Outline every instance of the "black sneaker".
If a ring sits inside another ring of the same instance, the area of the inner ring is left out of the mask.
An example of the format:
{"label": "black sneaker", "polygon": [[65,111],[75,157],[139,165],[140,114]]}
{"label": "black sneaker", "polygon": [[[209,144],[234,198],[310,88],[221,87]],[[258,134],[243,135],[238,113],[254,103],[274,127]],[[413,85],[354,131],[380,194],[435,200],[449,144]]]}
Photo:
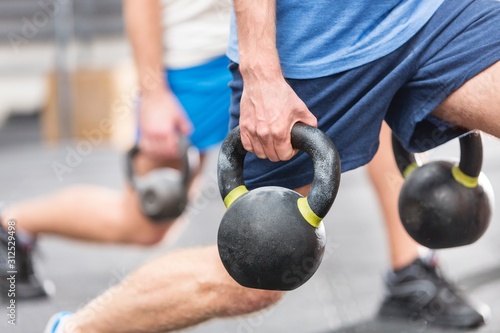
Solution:
{"label": "black sneaker", "polygon": [[48,296],[46,289],[41,281],[35,275],[32,258],[32,247],[22,246],[15,236],[15,233],[3,227],[0,222],[0,290],[1,294],[0,299],[10,301],[10,299],[30,299],[44,297]]}
{"label": "black sneaker", "polygon": [[417,259],[408,266],[390,274],[386,282],[387,288],[387,294],[379,311],[379,316],[389,318],[406,320],[412,326],[420,325],[425,326],[438,326],[454,328],[471,328],[480,326],[485,323],[485,315],[489,310],[485,304],[481,311],[462,295],[458,289],[444,278],[437,268],[435,260],[426,261],[422,259]]}

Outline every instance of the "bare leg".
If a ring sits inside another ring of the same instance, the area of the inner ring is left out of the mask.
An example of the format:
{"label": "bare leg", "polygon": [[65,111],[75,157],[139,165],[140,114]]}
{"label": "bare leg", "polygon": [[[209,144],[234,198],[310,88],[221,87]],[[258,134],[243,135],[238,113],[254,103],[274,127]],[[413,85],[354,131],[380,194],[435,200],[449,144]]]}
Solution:
{"label": "bare leg", "polygon": [[450,122],[456,125],[471,129],[478,129],[500,138],[500,62],[496,63],[468,81],[460,88],[452,94],[434,111],[434,115]]}
{"label": "bare leg", "polygon": [[212,318],[234,316],[256,311],[275,303],[280,299],[281,292],[257,290],[241,287],[227,274],[220,260],[215,245],[207,248],[196,248],[171,253],[146,264],[128,276],[123,282],[107,291],[68,319],[65,325],[65,333],[76,333],[111,332],[115,333],[164,332],[175,330],[198,324]]}
{"label": "bare leg", "polygon": [[[118,243],[130,243],[148,245],[154,244],[162,240],[166,231],[171,227],[172,223],[153,223],[141,214],[136,193],[127,185],[123,191],[113,190],[99,186],[82,185],[69,187],[53,194],[19,203],[7,208],[1,220],[16,219],[18,229],[33,235],[41,233],[49,233],[84,240]],[[139,156],[137,160],[137,170],[142,173],[164,164]]]}
{"label": "bare leg", "polygon": [[[262,309],[275,303],[281,298],[282,292],[251,289],[240,286],[227,273],[220,260],[216,246],[183,250],[168,254],[144,265],[128,276],[123,282],[107,291],[89,303],[65,322],[65,333],[90,333],[99,332],[128,333],[147,332],[151,333],[171,331],[195,325],[210,319],[247,314]],[[310,184],[295,190],[304,195],[309,192]]]}
{"label": "bare leg", "polygon": [[154,225],[141,215],[138,208],[137,198],[131,189],[127,188],[125,193],[99,186],[80,185],[67,188],[48,196],[29,200],[18,204],[7,210],[4,216],[5,220],[13,218],[17,220],[17,225],[19,229],[34,235],[41,233],[53,234],[83,240],[89,240],[101,242],[115,242],[149,244],[159,241],[170,224]]}
{"label": "bare leg", "polygon": [[401,223],[398,210],[398,197],[403,181],[398,169],[394,160],[391,143],[391,132],[388,126],[384,122],[382,128],[380,135],[380,144],[378,152],[373,159],[367,166],[368,173],[376,191],[383,214],[389,245],[392,269],[399,269],[409,264],[418,257],[419,246],[407,233]]}

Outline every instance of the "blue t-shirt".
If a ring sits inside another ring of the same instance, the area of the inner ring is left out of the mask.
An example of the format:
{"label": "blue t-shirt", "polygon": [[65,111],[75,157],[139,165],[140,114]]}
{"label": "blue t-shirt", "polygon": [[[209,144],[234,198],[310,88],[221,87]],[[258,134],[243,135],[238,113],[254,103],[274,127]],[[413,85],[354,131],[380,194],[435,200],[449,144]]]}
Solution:
{"label": "blue t-shirt", "polygon": [[[444,0],[314,0],[310,1],[300,0],[277,0],[277,46],[284,76],[288,78],[303,79],[321,77],[345,71],[360,66],[389,54],[405,43],[421,29],[434,13]],[[229,45],[227,54],[232,61],[239,62],[235,18],[233,13]]]}

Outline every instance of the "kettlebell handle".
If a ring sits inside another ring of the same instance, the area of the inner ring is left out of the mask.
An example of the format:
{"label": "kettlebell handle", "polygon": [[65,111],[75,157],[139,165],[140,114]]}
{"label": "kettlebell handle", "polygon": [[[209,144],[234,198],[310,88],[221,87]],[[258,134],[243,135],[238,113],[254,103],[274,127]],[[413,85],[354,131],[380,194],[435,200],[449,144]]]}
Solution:
{"label": "kettlebell handle", "polygon": [[[292,127],[291,134],[291,142],[294,149],[298,149],[305,152],[312,158],[314,167],[314,178],[312,182],[311,190],[307,196],[307,203],[314,214],[321,219],[325,217],[334,202],[339,186],[341,169],[339,156],[335,146],[328,136],[318,129],[302,123],[297,123]],[[218,163],[218,181],[220,193],[227,207],[236,199],[247,191],[244,183],[243,172],[244,159],[247,152],[242,145],[239,126],[233,129],[228,135],[221,146]]]}
{"label": "kettlebell handle", "polygon": [[[181,166],[180,171],[182,175],[183,184],[187,185],[191,177],[192,170],[191,169],[191,163],[189,159],[189,143],[187,139],[183,138],[179,138],[179,150],[181,153]],[[125,164],[126,170],[125,170],[127,178],[134,188],[137,189],[137,185],[136,174],[134,164],[134,158],[141,152],[139,147],[136,143],[126,154],[126,159]]]}
{"label": "kettlebell handle", "polygon": [[139,152],[139,146],[135,144],[132,148],[127,151],[125,161],[126,170],[126,175],[127,179],[131,184],[134,189],[137,189],[137,182],[135,176],[135,171],[134,162],[135,156],[137,156]]}
{"label": "kettlebell handle", "polygon": [[[482,166],[483,154],[482,142],[480,134],[478,131],[472,131],[459,138],[460,146],[460,160],[458,168],[465,176],[472,178],[476,178],[480,175]],[[421,166],[416,160],[415,154],[411,153],[405,149],[395,135],[392,133],[392,142],[393,150],[397,166],[404,178],[408,176],[411,171],[417,167]]]}

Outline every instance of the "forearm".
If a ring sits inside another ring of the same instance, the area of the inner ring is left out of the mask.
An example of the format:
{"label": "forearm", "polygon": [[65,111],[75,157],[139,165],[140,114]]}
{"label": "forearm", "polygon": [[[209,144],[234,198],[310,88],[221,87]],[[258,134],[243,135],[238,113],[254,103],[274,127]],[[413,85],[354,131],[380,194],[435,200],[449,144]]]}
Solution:
{"label": "forearm", "polygon": [[133,51],[138,74],[140,88],[141,100],[139,115],[139,123],[141,130],[141,136],[139,142],[140,149],[146,155],[153,159],[169,159],[178,157],[178,135],[188,136],[191,131],[191,125],[178,100],[167,84],[163,66],[163,56],[162,37],[163,33],[162,20],[162,6],[159,0],[125,0],[125,18],[129,37]]}
{"label": "forearm", "polygon": [[159,0],[124,0],[124,16],[127,32],[132,49],[137,70],[141,92],[143,94],[165,90],[165,79],[163,73],[163,62],[161,14],[161,5]]}
{"label": "forearm", "polygon": [[240,70],[245,81],[256,77],[261,78],[274,78],[282,76],[278,53],[276,45],[276,0],[234,0],[238,32],[240,63]]}
{"label": "forearm", "polygon": [[238,33],[239,67],[244,83],[240,103],[240,117],[239,122],[243,147],[248,151],[254,153],[260,158],[267,158],[272,161],[289,160],[295,153],[291,143],[290,132],[293,125],[298,121],[313,126],[317,126],[317,121],[304,103],[287,83],[282,73],[276,41],[276,0],[234,0]]}

